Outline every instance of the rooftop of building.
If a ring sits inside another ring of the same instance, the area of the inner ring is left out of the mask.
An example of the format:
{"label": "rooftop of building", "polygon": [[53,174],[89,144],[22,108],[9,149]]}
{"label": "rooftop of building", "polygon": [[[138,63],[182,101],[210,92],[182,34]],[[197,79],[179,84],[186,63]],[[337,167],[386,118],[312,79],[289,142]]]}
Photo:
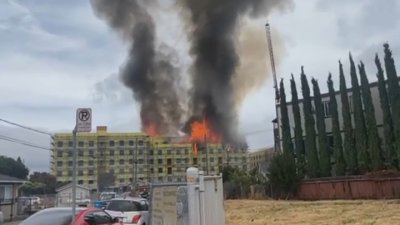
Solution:
{"label": "rooftop of building", "polygon": [[251,149],[250,148],[249,153],[255,153],[269,151],[274,151],[274,147],[262,147],[264,148]]}
{"label": "rooftop of building", "polygon": [[26,181],[15,177],[14,177],[3,174],[0,174],[0,183],[23,183]]}
{"label": "rooftop of building", "polygon": [[[147,139],[150,143],[156,147],[162,148],[175,147],[191,147],[192,143],[188,141],[188,138],[184,136],[179,137],[157,136],[151,136],[145,133],[141,132],[107,132],[107,126],[97,126],[95,132],[79,133],[77,135],[79,141],[79,137],[85,138],[86,140],[91,139],[95,140],[97,138],[102,136],[107,137],[111,139],[116,138],[129,139],[133,138],[134,139]],[[59,140],[63,140],[69,139],[67,140],[72,140],[72,133],[56,133],[52,139]],[[221,143],[208,143],[208,146],[215,148],[221,146]]]}
{"label": "rooftop of building", "polygon": [[[107,127],[108,126],[97,126],[95,131],[93,132],[87,132],[77,133],[77,136],[88,137],[95,137],[104,135],[105,136],[135,136],[150,137],[149,135],[143,132],[108,132]],[[63,132],[57,133],[53,136],[58,137],[68,137],[72,136],[72,131],[70,132]]]}

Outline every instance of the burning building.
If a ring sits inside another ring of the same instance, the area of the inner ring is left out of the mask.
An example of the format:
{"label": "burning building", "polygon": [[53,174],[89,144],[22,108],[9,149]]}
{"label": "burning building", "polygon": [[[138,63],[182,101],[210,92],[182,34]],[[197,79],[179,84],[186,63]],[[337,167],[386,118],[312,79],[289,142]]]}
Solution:
{"label": "burning building", "polygon": [[[107,132],[107,127],[102,126],[97,128],[96,132],[90,133],[79,133],[77,145],[78,152],[77,161],[77,184],[93,189],[101,189],[101,186],[123,186],[145,182],[185,182],[186,168],[195,166],[210,174],[219,174],[224,166],[228,165],[247,170],[247,149],[230,148],[219,143],[218,139],[206,130],[202,124],[194,124],[195,131],[191,137],[175,137],[151,136],[145,133],[117,133]],[[72,133],[58,133],[53,136],[52,145],[52,159],[51,168],[52,174],[56,176],[58,182],[72,182]],[[110,178],[109,182],[105,184],[101,181],[101,176]],[[207,141],[201,140],[203,136],[205,130]]]}

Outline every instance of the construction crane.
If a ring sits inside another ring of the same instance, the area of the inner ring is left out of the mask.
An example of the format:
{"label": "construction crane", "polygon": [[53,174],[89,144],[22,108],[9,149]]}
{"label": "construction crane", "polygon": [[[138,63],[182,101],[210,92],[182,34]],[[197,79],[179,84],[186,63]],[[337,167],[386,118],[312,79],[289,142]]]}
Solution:
{"label": "construction crane", "polygon": [[279,90],[277,84],[277,80],[275,64],[274,57],[272,42],[270,27],[269,23],[267,21],[266,26],[266,32],[268,44],[270,59],[271,67],[274,81],[275,97],[276,103],[280,102],[279,101]]}
{"label": "construction crane", "polygon": [[275,97],[275,102],[276,118],[274,124],[274,145],[275,151],[280,152],[280,138],[279,129],[280,125],[279,124],[278,105],[280,101],[279,90],[277,82],[277,77],[275,65],[273,50],[271,34],[270,27],[270,25],[267,21],[266,26],[266,32],[268,44],[270,59],[271,67],[274,81]]}

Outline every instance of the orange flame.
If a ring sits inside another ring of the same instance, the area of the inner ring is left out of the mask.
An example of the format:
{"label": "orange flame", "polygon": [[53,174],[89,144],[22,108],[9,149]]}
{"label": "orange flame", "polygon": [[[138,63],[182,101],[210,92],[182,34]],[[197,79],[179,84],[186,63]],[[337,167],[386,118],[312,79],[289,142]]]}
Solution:
{"label": "orange flame", "polygon": [[191,134],[190,141],[195,142],[199,142],[216,143],[220,143],[221,141],[221,137],[212,130],[206,120],[204,120],[200,122],[196,121],[191,124]]}
{"label": "orange flame", "polygon": [[159,133],[158,135],[156,124],[152,123],[148,124],[148,126],[144,128],[145,132],[146,133],[150,136],[155,137],[155,136],[159,136]]}

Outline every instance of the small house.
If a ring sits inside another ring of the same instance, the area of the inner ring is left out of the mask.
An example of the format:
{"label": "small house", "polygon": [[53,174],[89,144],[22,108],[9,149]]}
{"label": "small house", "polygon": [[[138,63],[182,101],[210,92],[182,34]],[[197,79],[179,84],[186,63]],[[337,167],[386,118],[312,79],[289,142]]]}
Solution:
{"label": "small house", "polygon": [[[73,200],[72,193],[72,183],[63,186],[56,189],[57,197],[57,206],[60,207],[71,207],[72,205],[72,198]],[[91,201],[91,198],[90,189],[86,187],[80,185],[76,185],[76,193],[75,197],[77,206],[81,206],[85,207],[89,205]]]}
{"label": "small house", "polygon": [[2,174],[0,174],[0,210],[3,214],[4,217],[4,221],[9,221],[14,220],[12,219],[16,217],[17,211],[17,206],[16,201],[18,194],[18,189],[25,181],[17,178]]}

